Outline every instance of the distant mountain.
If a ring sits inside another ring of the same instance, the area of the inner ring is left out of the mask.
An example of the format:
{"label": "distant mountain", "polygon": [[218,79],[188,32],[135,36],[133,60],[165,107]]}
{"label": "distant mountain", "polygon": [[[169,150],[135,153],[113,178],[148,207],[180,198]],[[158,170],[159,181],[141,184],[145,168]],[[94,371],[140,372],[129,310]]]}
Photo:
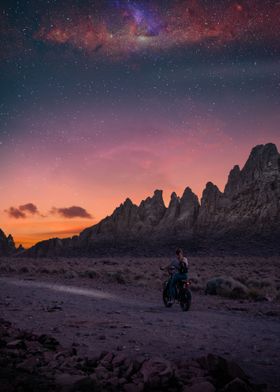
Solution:
{"label": "distant mountain", "polygon": [[16,251],[16,249],[14,241],[12,235],[9,234],[7,237],[4,232],[0,229],[0,256],[8,256],[14,254]]}
{"label": "distant mountain", "polygon": [[122,253],[150,251],[156,253],[167,247],[179,245],[195,250],[218,249],[228,251],[244,250],[254,251],[262,248],[267,251],[280,252],[280,156],[274,144],[258,145],[252,151],[242,171],[237,165],[231,170],[224,192],[220,191],[217,186],[210,182],[206,185],[200,204],[197,196],[187,186],[181,198],[173,192],[167,208],[164,203],[161,190],[156,190],[153,196],[142,201],[138,207],[129,198],[115,210],[112,215],[105,218],[97,224],[82,231],[79,236],[62,240],[57,238],[41,242],[21,254],[28,256],[61,256],[104,254],[115,252]]}

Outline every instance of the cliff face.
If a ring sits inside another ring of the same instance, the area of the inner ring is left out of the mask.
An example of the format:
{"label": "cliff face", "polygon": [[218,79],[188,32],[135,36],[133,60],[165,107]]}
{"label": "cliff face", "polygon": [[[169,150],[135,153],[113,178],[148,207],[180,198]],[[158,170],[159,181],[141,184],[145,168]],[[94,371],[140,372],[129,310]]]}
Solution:
{"label": "cliff face", "polygon": [[236,166],[230,172],[224,193],[221,193],[213,184],[208,183],[202,197],[201,206],[197,224],[197,233],[201,235],[205,234],[216,237],[220,237],[232,235],[251,237],[256,236],[265,237],[274,236],[280,232],[280,156],[274,144],[268,144],[264,146],[258,146],[253,149],[243,169]]}
{"label": "cliff face", "polygon": [[124,244],[133,244],[134,248],[149,244],[155,244],[159,247],[180,241],[184,246],[184,241],[203,242],[207,247],[207,242],[226,243],[236,241],[236,245],[249,239],[265,240],[270,239],[277,242],[280,234],[280,156],[275,145],[269,144],[257,146],[253,149],[245,165],[242,170],[236,165],[230,173],[223,193],[211,182],[207,183],[200,204],[196,195],[187,186],[181,198],[173,192],[168,207],[163,204],[162,191],[156,190],[152,196],[141,202],[139,206],[133,204],[129,198],[115,210],[111,216],[105,218],[96,225],[86,229],[78,236],[65,240],[54,239],[37,244],[23,254],[32,256],[56,255],[87,254],[101,245],[118,248]]}
{"label": "cliff face", "polygon": [[0,229],[0,256],[5,256],[10,255],[16,252],[16,249],[14,241],[12,235],[10,235],[6,236],[4,232]]}

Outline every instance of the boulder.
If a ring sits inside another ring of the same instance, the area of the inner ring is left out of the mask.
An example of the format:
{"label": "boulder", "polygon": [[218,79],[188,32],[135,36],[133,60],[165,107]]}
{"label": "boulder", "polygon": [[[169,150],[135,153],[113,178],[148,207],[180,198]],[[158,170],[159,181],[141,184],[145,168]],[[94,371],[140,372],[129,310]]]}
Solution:
{"label": "boulder", "polygon": [[162,359],[158,359],[148,360],[143,363],[140,372],[141,373],[143,377],[144,383],[149,383],[153,382],[155,378],[167,377],[171,377],[173,374],[174,369],[173,368],[172,363],[166,360]]}
{"label": "boulder", "polygon": [[252,392],[253,390],[249,384],[242,380],[237,377],[226,385],[223,389],[223,392]]}
{"label": "boulder", "polygon": [[220,276],[222,277],[215,277],[207,281],[206,285],[205,294],[216,295],[224,296],[234,298],[245,298],[248,294],[249,291],[247,287],[240,282],[230,277],[224,277]]}
{"label": "boulder", "polygon": [[215,392],[216,390],[216,388],[211,383],[207,381],[203,381],[195,384],[191,386],[184,387],[183,392]]}
{"label": "boulder", "polygon": [[240,367],[235,362],[226,360],[226,359],[216,355],[210,354],[209,355],[198,360],[202,367],[207,370],[210,375],[215,381],[215,385],[220,387],[228,383],[237,378],[242,380],[248,384],[248,377]]}

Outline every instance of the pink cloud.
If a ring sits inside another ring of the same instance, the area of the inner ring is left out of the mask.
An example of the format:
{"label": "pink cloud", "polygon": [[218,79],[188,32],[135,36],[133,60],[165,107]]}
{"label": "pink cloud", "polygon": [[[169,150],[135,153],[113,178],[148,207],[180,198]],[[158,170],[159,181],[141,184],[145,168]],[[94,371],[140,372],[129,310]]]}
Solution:
{"label": "pink cloud", "polygon": [[26,218],[26,214],[19,209],[15,207],[11,207],[7,210],[4,211],[9,215],[9,217],[17,219],[24,219]]}
{"label": "pink cloud", "polygon": [[92,215],[83,208],[78,206],[74,206],[70,207],[64,208],[59,208],[53,207],[51,211],[51,214],[57,214],[65,218],[78,218],[76,217],[83,218],[91,219],[93,218]]}

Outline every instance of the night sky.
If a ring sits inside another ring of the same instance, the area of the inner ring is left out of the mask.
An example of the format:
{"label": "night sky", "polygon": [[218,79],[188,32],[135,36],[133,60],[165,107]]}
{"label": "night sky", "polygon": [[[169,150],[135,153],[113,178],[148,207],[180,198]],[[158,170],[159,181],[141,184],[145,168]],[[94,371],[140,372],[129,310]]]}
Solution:
{"label": "night sky", "polygon": [[183,0],[117,1],[62,1],[56,0],[2,1],[0,8],[0,153],[1,160],[0,183],[1,198],[0,226],[5,232],[13,234],[17,243],[29,246],[41,239],[70,236],[91,225],[112,212],[114,208],[128,197],[136,203],[153,193],[153,189],[163,189],[166,205],[173,190],[180,195],[188,185],[200,196],[207,181],[211,180],[223,190],[229,170],[236,164],[243,165],[252,147],[257,144],[273,142],[280,146],[280,51],[280,1]]}

